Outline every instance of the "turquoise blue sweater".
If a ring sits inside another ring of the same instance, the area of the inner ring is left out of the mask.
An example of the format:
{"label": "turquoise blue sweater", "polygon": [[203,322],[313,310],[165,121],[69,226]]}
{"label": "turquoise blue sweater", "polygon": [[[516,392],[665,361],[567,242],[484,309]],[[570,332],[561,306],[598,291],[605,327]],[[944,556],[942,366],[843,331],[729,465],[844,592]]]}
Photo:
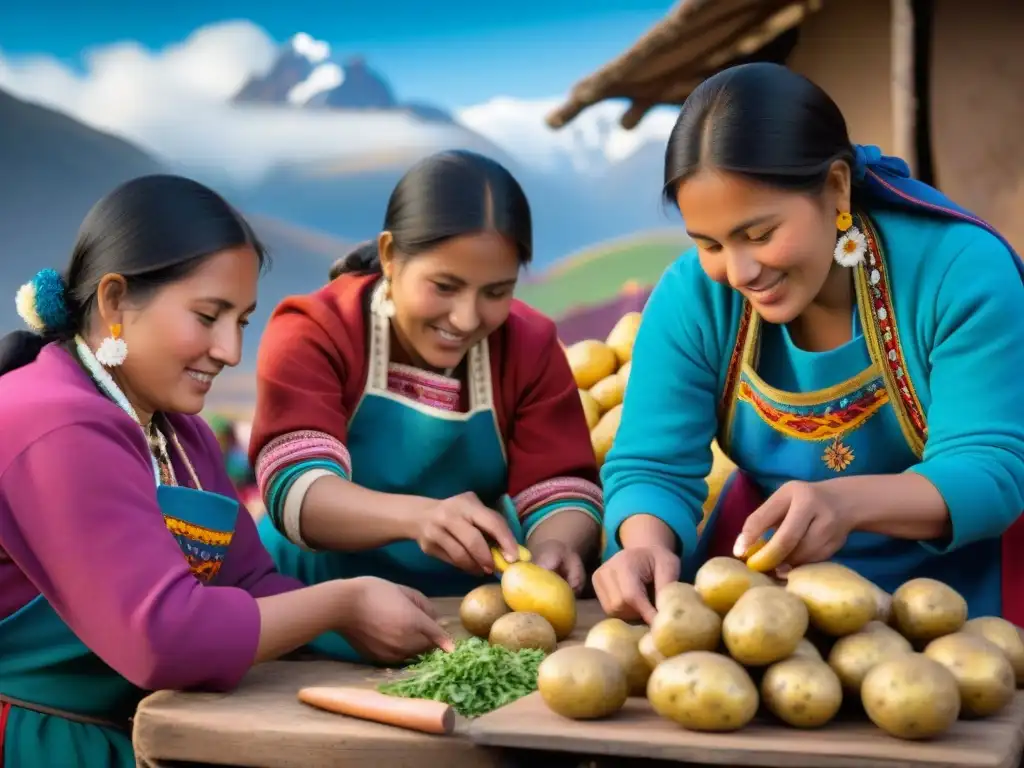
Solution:
{"label": "turquoise blue sweater", "polygon": [[[907,469],[928,478],[945,498],[952,521],[952,537],[943,551],[954,551],[974,542],[999,537],[1024,509],[1024,343],[1024,288],[1012,254],[995,236],[974,225],[904,212],[873,210],[869,213],[883,240],[898,328],[909,374],[927,418],[929,434],[922,461]],[[650,298],[636,342],[621,426],[603,471],[609,556],[619,549],[618,530],[624,520],[637,513],[652,514],[667,523],[682,542],[683,553],[694,552],[711,457],[709,445],[719,428],[716,411],[740,318],[742,296],[706,278],[694,249],[682,255],[665,273]]]}

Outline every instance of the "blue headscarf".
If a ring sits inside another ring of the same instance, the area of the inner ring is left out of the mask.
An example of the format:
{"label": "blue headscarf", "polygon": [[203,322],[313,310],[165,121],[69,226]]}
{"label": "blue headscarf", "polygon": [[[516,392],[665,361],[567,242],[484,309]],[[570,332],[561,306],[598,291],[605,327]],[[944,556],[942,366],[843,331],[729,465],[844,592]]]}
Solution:
{"label": "blue headscarf", "polygon": [[987,230],[999,239],[1015,257],[1015,262],[1024,281],[1024,263],[1011,244],[996,229],[976,215],[953,202],[937,189],[911,177],[909,168],[903,160],[897,157],[885,156],[877,146],[865,145],[854,145],[853,182],[855,186],[876,200],[893,207],[928,213],[968,222]]}

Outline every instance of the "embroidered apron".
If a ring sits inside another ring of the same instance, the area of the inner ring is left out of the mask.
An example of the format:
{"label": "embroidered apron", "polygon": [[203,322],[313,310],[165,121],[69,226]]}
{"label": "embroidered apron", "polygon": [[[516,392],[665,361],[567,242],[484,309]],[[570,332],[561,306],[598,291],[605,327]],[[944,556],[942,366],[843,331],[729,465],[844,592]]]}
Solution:
{"label": "embroidered apron", "polygon": [[[348,425],[347,447],[352,459],[352,481],[365,488],[384,493],[413,495],[441,500],[472,490],[484,504],[502,512],[516,538],[523,543],[523,530],[507,490],[507,469],[505,451],[494,408],[489,351],[486,338],[468,352],[469,409],[465,414],[428,406],[388,390],[387,382],[390,357],[390,327],[387,318],[371,310],[368,375],[364,393]],[[275,528],[268,516],[259,522],[260,536],[282,572],[310,585],[334,579],[371,575],[418,589],[430,597],[460,596],[495,577],[475,577],[423,552],[415,541],[400,541],[372,550],[360,552],[307,551],[292,543]],[[363,661],[341,636],[330,632],[309,645],[315,651],[343,659]]]}
{"label": "embroidered apron", "polygon": [[[84,645],[41,594],[0,623],[0,768],[133,768],[136,764],[131,739],[131,719],[140,700],[148,694],[121,676]],[[172,440],[197,489],[161,484],[156,487],[157,501],[169,533],[175,537],[196,578],[207,584],[216,577],[232,540],[240,505],[234,499],[199,489],[198,480],[176,438]]]}
{"label": "embroidered apron", "polygon": [[[721,445],[735,462],[749,473],[738,472],[722,493],[694,561],[686,565],[689,577],[708,556],[729,555],[746,519],[779,484],[793,477],[814,483],[844,474],[896,474],[920,460],[927,435],[924,413],[905,368],[881,244],[869,220],[859,215],[857,223],[869,242],[865,262],[855,268],[856,311],[854,340],[836,350],[812,355],[790,345],[789,354],[814,360],[821,374],[829,367],[861,372],[834,387],[812,382],[812,391],[784,392],[770,386],[757,374],[762,330],[761,319],[745,304],[720,403]],[[854,532],[834,558],[891,590],[907,578],[908,571],[949,582],[966,595],[974,611],[983,606],[987,613],[1007,612],[1006,567],[1009,561],[1003,554],[1003,577],[992,568],[958,568],[954,579],[949,572],[954,560],[988,562],[1001,555],[999,542],[979,542],[950,555],[937,556],[916,544],[875,534]]]}

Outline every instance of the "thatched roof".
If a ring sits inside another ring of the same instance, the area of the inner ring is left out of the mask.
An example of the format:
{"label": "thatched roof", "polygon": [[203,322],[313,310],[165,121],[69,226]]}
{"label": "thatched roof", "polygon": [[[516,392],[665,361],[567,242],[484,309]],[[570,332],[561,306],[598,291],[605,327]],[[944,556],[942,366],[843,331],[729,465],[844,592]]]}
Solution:
{"label": "thatched roof", "polygon": [[750,60],[784,60],[789,50],[773,51],[769,48],[782,36],[798,27],[808,15],[821,9],[822,0],[679,0],[666,17],[644,35],[628,50],[574,86],[567,101],[548,116],[547,123],[554,128],[561,128],[588,107],[606,99],[625,98],[632,102],[620,121],[626,130],[635,127],[647,111],[658,104],[681,104],[699,83],[721,69]]}

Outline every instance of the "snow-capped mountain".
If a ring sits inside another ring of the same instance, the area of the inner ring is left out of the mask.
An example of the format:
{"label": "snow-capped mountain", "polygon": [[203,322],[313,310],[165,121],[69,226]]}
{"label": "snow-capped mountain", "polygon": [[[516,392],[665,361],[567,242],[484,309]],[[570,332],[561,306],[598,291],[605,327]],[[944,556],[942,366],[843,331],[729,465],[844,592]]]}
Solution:
{"label": "snow-capped mountain", "polygon": [[299,108],[325,108],[365,110],[399,110],[413,113],[420,119],[450,123],[453,119],[447,112],[433,105],[399,101],[386,78],[371,68],[361,56],[352,56],[342,59],[332,54],[329,44],[315,39],[307,33],[298,33],[283,46],[269,71],[249,79],[234,97],[234,102],[239,104],[254,103],[288,105]]}

